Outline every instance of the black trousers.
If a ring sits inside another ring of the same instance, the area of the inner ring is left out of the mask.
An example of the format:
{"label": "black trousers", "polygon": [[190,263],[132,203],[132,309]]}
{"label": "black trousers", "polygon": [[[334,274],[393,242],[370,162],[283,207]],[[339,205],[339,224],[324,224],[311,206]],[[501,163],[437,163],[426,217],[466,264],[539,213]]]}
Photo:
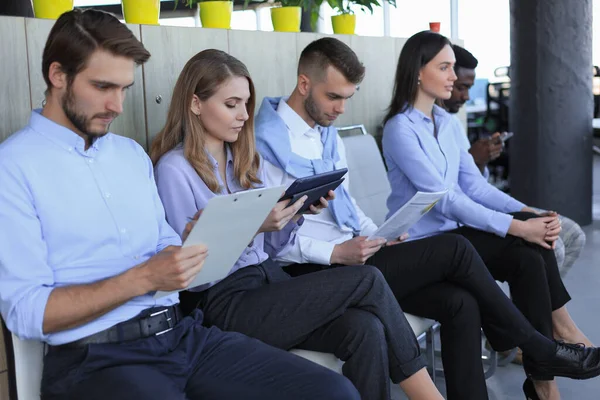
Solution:
{"label": "black trousers", "polygon": [[390,379],[397,383],[409,377],[426,365],[413,332],[381,273],[373,267],[356,266],[329,270],[293,278],[268,259],[264,264],[242,268],[214,286],[200,293],[188,293],[182,302],[195,302],[204,312],[207,325],[215,325],[224,330],[240,332],[282,349],[297,348],[332,353],[345,362],[343,368],[344,375],[354,383],[363,400],[386,400],[390,398]]}
{"label": "black trousers", "polygon": [[[503,282],[508,282],[512,299],[516,305],[538,331],[549,338],[553,338],[552,319],[551,312],[564,306],[571,298],[563,283],[553,250],[548,250],[517,237],[509,235],[503,238],[493,234],[466,227],[462,227],[451,232],[462,235],[471,242],[485,263],[494,278]],[[535,214],[519,212],[512,215],[521,221],[537,217]]]}
{"label": "black trousers", "polygon": [[[445,374],[448,400],[479,400],[488,398],[481,360],[481,327],[496,350],[507,350],[527,341],[535,330],[499,287],[471,243],[460,235],[452,234],[442,234],[436,236],[383,248],[366,262],[381,271],[404,311],[419,316],[434,319],[441,323],[442,358]],[[317,266],[303,268],[302,263],[284,267],[292,276],[329,267]]]}
{"label": "black trousers", "polygon": [[202,326],[202,312],[197,310],[177,324],[172,331],[160,335],[118,344],[93,344],[78,348],[51,348],[45,358],[41,392],[43,400],[129,400],[133,399],[156,400],[277,400],[284,399],[311,400],[315,399],[360,400],[359,394],[348,379],[332,371],[284,351],[269,346],[257,340],[235,332],[224,332],[215,327],[209,328]]}

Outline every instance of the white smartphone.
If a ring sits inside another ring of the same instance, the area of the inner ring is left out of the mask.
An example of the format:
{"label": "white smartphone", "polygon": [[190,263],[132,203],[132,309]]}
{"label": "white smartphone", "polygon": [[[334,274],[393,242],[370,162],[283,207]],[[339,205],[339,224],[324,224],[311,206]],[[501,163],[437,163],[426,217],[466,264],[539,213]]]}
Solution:
{"label": "white smartphone", "polygon": [[514,136],[514,133],[512,132],[502,132],[498,138],[494,141],[495,144],[499,144],[501,142],[505,142],[509,139]]}

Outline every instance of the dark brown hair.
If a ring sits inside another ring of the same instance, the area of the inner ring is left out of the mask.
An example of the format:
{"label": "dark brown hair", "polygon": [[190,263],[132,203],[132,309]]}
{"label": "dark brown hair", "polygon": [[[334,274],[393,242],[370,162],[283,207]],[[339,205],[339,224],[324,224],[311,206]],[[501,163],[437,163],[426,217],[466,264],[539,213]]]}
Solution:
{"label": "dark brown hair", "polygon": [[144,64],[150,58],[150,54],[128,28],[113,15],[105,12],[91,9],[83,11],[75,9],[61,15],[52,28],[48,37],[44,50],[42,60],[42,73],[48,89],[53,88],[49,78],[49,67],[54,62],[58,62],[66,75],[69,83],[72,83],[76,75],[84,69],[91,54],[98,49],[107,51],[114,55],[130,58],[138,65]]}
{"label": "dark brown hair", "polygon": [[185,158],[192,166],[210,190],[216,193],[221,188],[205,149],[205,130],[198,117],[190,110],[194,94],[202,101],[206,101],[229,79],[236,76],[247,78],[249,85],[250,97],[246,106],[249,118],[245,123],[236,141],[230,145],[233,156],[235,178],[244,189],[251,189],[255,183],[261,183],[258,174],[260,158],[255,146],[254,127],[254,111],[256,100],[255,89],[246,66],[236,58],[220,50],[210,49],[198,53],[187,62],[179,76],[174,88],[165,126],[152,142],[150,154],[152,160],[155,165],[165,153],[182,143]]}
{"label": "dark brown hair", "polygon": [[453,46],[447,37],[431,31],[423,31],[414,35],[407,40],[402,49],[398,61],[392,98],[384,123],[396,115],[405,111],[408,107],[412,107],[415,103],[418,91],[418,84],[419,74],[422,68],[428,63],[447,45]]}
{"label": "dark brown hair", "polygon": [[331,37],[325,37],[312,42],[302,51],[299,61],[298,68],[298,74],[304,74],[317,79],[321,79],[326,71],[328,66],[332,66],[344,75],[345,78],[351,83],[358,84],[363,80],[365,73],[365,68],[351,48],[339,40]]}

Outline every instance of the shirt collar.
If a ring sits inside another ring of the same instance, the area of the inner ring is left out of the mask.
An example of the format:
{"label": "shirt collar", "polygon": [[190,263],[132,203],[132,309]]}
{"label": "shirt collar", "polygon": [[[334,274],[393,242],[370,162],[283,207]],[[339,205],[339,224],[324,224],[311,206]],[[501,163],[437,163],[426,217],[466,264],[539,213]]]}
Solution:
{"label": "shirt collar", "polygon": [[[225,145],[226,149],[227,166],[232,166],[233,164],[233,157],[230,145],[228,144],[227,144]],[[218,163],[214,157],[207,150],[206,153],[208,155],[209,159],[211,162],[216,173],[217,171],[218,173]],[[181,147],[183,147],[183,144],[180,144]]]}
{"label": "shirt collar", "polygon": [[[433,120],[427,116],[419,110],[411,106],[409,106],[405,114],[411,122],[415,123],[424,120],[429,122]],[[440,122],[448,117],[448,113],[442,108],[438,105],[434,104],[432,112],[433,116],[435,117],[436,121]]]}
{"label": "shirt collar", "polygon": [[277,112],[280,117],[284,122],[290,131],[291,135],[296,138],[300,137],[306,134],[311,132],[315,132],[320,133],[320,126],[316,124],[314,129],[309,126],[287,103],[288,97],[282,97],[278,105]]}
{"label": "shirt collar", "polygon": [[[74,149],[78,149],[81,153],[85,153],[85,140],[80,136],[71,130],[49,119],[41,114],[42,109],[34,109],[31,113],[29,123],[29,127],[66,150],[71,151]],[[90,149],[98,150],[101,142],[107,138],[110,134],[108,134],[95,139]]]}

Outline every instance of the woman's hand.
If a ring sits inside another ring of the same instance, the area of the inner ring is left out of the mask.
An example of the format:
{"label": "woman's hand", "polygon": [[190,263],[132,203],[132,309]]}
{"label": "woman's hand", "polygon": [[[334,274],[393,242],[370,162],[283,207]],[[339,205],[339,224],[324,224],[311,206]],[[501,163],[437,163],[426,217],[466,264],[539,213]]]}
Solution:
{"label": "woman's hand", "polygon": [[266,232],[279,231],[283,229],[297,213],[304,204],[307,199],[307,196],[303,196],[292,205],[288,207],[290,200],[288,199],[279,201],[272,210],[259,229],[258,233]]}
{"label": "woman's hand", "polygon": [[558,233],[560,233],[560,221],[557,216],[543,216],[545,217],[532,218],[525,221],[522,221],[514,219],[511,224],[508,233],[528,241],[539,245],[544,248],[551,249],[554,247],[554,242],[558,237]]}

